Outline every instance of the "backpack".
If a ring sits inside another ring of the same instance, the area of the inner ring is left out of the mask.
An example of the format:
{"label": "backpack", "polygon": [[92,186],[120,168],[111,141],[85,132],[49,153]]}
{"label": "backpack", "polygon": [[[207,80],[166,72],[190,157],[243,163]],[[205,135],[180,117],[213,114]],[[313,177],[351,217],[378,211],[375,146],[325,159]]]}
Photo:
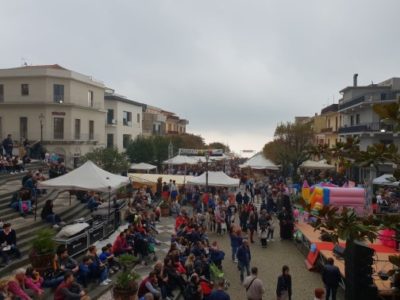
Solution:
{"label": "backpack", "polygon": [[193,300],[197,294],[197,288],[192,284],[190,284],[185,287],[183,294],[185,300]]}

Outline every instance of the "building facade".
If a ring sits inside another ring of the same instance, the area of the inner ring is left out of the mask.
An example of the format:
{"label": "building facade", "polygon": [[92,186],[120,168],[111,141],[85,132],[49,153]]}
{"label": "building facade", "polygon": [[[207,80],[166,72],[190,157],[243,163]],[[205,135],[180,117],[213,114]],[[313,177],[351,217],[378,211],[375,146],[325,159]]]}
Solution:
{"label": "building facade", "polygon": [[45,65],[41,66],[27,66],[0,70],[0,135],[3,139],[7,134],[11,134],[14,141],[21,141],[25,138],[33,143],[41,141],[48,152],[54,152],[65,158],[66,165],[71,166],[75,165],[81,156],[97,147],[105,147],[105,120],[106,112],[104,108],[104,94],[105,88],[104,84],[87,76],[64,68],[58,65]]}
{"label": "building facade", "polygon": [[340,116],[338,112],[338,104],[333,104],[321,109],[321,113],[318,117],[322,123],[316,136],[318,144],[326,144],[331,148],[335,145],[338,140],[338,131],[340,124]]}
{"label": "building facade", "polygon": [[152,106],[148,105],[144,105],[143,108],[142,132],[144,136],[161,135],[165,135],[166,131],[166,117],[163,113],[162,109]]}
{"label": "building facade", "polygon": [[186,126],[189,122],[187,120],[179,118],[176,114],[171,112],[165,111],[163,111],[163,113],[166,117],[166,134],[185,134],[186,132]]}
{"label": "building facade", "polygon": [[129,142],[142,134],[143,111],[144,105],[135,101],[114,93],[114,91],[108,90],[105,95],[104,99],[105,103],[105,109],[107,110],[106,127],[106,147],[116,147],[121,152],[125,150]]}
{"label": "building facade", "polygon": [[360,138],[360,149],[365,150],[370,145],[377,143],[381,143],[388,144],[393,143],[400,147],[400,140],[398,134],[393,132],[393,126],[387,124],[373,111],[373,104],[396,102],[400,100],[400,78],[392,78],[377,84],[373,84],[365,86],[357,86],[357,73],[354,77],[354,82],[353,86],[347,87],[341,91],[342,97],[339,101],[338,110],[341,116],[340,121],[340,127],[338,131],[340,137],[345,138],[349,136],[355,136]]}

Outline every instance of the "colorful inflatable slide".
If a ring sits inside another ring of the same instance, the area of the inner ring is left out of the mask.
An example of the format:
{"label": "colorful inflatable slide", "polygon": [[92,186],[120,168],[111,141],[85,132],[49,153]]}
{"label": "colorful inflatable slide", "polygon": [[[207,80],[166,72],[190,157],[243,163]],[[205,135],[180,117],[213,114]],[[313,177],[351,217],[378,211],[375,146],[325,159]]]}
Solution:
{"label": "colorful inflatable slide", "polygon": [[352,208],[358,213],[363,213],[365,203],[366,195],[364,188],[350,187],[339,187],[330,183],[323,182],[313,186],[311,188],[305,180],[302,187],[302,196],[306,203],[311,204],[311,209],[319,210],[325,205],[330,205],[340,207],[347,207]]}

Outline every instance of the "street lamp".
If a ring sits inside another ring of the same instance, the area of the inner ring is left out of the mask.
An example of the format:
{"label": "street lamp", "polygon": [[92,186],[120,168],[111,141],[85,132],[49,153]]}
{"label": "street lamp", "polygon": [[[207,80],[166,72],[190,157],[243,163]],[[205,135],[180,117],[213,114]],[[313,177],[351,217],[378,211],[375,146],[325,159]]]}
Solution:
{"label": "street lamp", "polygon": [[45,119],[45,115],[44,117],[43,113],[40,113],[39,117],[40,125],[40,142],[42,145],[43,141],[43,124]]}
{"label": "street lamp", "polygon": [[209,155],[209,151],[206,151],[206,193],[208,193],[208,174],[209,176],[208,171]]}

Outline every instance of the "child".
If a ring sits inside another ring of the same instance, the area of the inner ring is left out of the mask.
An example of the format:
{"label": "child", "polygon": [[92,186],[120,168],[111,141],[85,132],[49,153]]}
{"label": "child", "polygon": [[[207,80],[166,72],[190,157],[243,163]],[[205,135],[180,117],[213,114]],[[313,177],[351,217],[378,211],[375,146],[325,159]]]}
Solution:
{"label": "child", "polygon": [[264,226],[262,226],[260,230],[260,231],[259,235],[262,247],[262,248],[266,248],[267,246],[267,239],[269,230],[269,228],[267,233],[267,228]]}
{"label": "child", "polygon": [[274,228],[275,226],[273,218],[272,219],[271,215],[268,215],[268,226],[267,241],[274,241]]}

